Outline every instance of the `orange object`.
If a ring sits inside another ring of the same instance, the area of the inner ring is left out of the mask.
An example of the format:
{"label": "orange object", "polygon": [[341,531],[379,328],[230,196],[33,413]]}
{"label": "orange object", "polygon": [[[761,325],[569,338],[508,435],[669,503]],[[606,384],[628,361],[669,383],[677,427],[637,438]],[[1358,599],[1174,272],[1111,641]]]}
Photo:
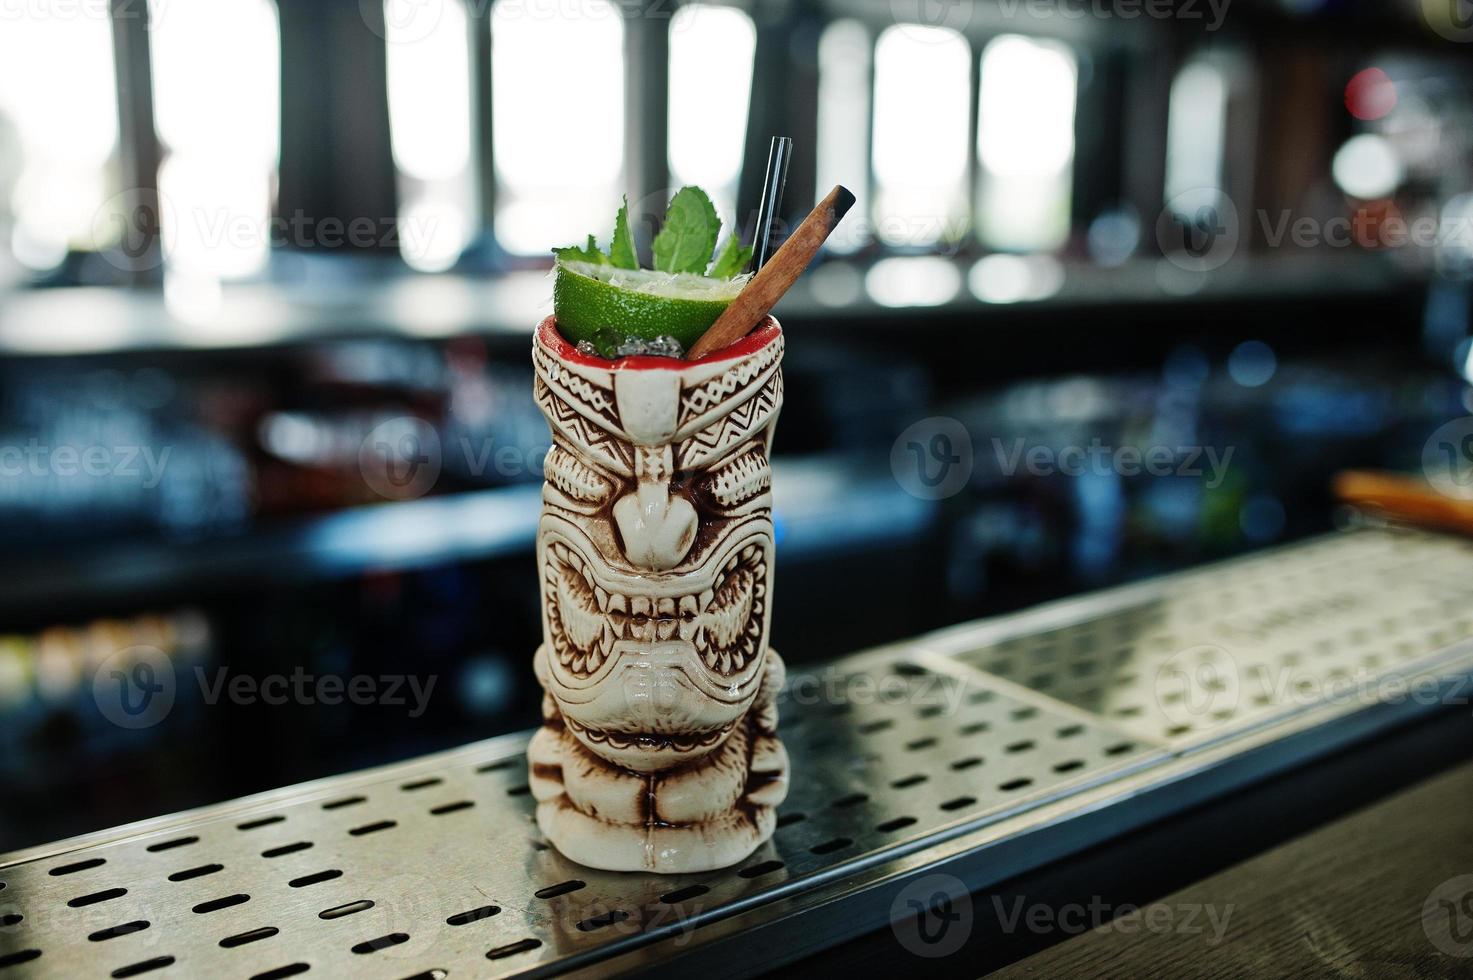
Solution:
{"label": "orange object", "polygon": [[1462,501],[1442,495],[1422,480],[1397,474],[1366,471],[1345,471],[1335,477],[1332,485],[1334,494],[1343,502],[1378,514],[1382,516],[1415,525],[1473,535],[1473,501]]}

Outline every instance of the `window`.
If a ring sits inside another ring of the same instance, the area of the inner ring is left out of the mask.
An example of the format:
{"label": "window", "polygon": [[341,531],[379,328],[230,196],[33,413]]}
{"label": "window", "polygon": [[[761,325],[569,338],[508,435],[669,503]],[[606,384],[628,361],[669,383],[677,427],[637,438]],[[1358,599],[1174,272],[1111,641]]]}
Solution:
{"label": "window", "polygon": [[570,3],[553,0],[501,0],[492,11],[493,143],[498,186],[496,232],[500,245],[516,255],[545,255],[550,248],[580,242],[592,231],[606,245],[623,188],[624,121],[623,27],[618,10],[605,0]]}
{"label": "window", "polygon": [[1006,34],[991,41],[983,51],[979,84],[978,154],[981,165],[979,231],[983,241],[995,249],[1024,252],[1054,249],[1064,243],[1069,233],[1077,74],[1075,55],[1062,44]]}
{"label": "window", "polygon": [[417,0],[387,0],[385,11],[388,95],[393,155],[398,173],[400,202],[399,233],[403,257],[410,266],[421,271],[441,271],[452,266],[470,240],[476,223],[476,187],[472,170],[470,53],[466,10],[458,1],[443,4],[428,33],[423,28],[425,18],[415,17]]}
{"label": "window", "polygon": [[821,198],[836,184],[843,184],[856,194],[850,218],[840,224],[828,241],[826,248],[839,253],[853,252],[867,243],[871,232],[861,217],[870,211],[866,200],[870,114],[870,37],[864,26],[855,20],[839,20],[829,25],[820,37],[818,56],[819,78],[815,201]]}
{"label": "window", "polygon": [[[697,184],[709,193],[726,229],[741,227],[735,201],[744,152],[756,36],[752,18],[738,9],[695,3],[681,8],[670,21],[669,108],[669,163],[672,179],[677,185]],[[743,202],[755,209],[756,202]]]}
{"label": "window", "polygon": [[0,256],[8,251],[23,267],[47,271],[61,263],[70,248],[92,248],[107,244],[103,237],[113,225],[98,211],[118,191],[116,157],[118,130],[111,24],[104,8],[82,3],[66,7],[72,16],[61,16],[61,9],[26,6],[4,19],[0,32],[0,236]]}
{"label": "window", "polygon": [[874,217],[879,238],[891,245],[930,246],[959,238],[968,224],[966,178],[970,104],[970,48],[963,36],[949,29],[906,24],[889,27],[878,38],[874,58],[874,103],[872,157],[875,186]]}
{"label": "window", "polygon": [[158,177],[163,216],[162,234],[167,273],[201,283],[248,277],[264,270],[270,255],[272,199],[279,157],[280,49],[276,9],[271,0],[152,0],[150,7],[155,123],[165,154]]}
{"label": "window", "polygon": [[1169,97],[1165,199],[1179,215],[1194,215],[1200,207],[1217,207],[1222,191],[1228,85],[1224,70],[1213,61],[1200,57],[1184,65],[1173,82]]}

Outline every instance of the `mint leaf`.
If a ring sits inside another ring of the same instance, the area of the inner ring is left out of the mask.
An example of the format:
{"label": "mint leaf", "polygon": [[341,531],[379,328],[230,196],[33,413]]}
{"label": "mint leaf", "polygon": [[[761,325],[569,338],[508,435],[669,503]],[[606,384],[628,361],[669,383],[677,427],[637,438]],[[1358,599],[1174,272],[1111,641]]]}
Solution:
{"label": "mint leaf", "polygon": [[694,186],[680,188],[671,201],[662,227],[652,244],[655,270],[675,273],[684,272],[702,274],[710,261],[720,228],[720,219],[705,192]]}
{"label": "mint leaf", "polygon": [[728,239],[706,275],[712,278],[730,279],[740,274],[751,260],[754,251],[752,247],[741,247],[737,234],[733,233]]}
{"label": "mint leaf", "polygon": [[610,259],[598,249],[594,236],[590,234],[587,238],[586,247],[572,246],[557,248],[552,250],[560,261],[578,261],[601,265],[610,264]]}
{"label": "mint leaf", "polygon": [[627,195],[617,214],[615,227],[609,253],[612,266],[628,269],[637,269],[639,264],[628,222],[627,205]]}

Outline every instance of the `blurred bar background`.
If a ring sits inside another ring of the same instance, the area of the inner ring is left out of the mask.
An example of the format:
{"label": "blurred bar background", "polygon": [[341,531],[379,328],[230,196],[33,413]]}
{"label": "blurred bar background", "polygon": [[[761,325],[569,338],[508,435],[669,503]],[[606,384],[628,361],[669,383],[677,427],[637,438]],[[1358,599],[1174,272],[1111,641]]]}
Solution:
{"label": "blurred bar background", "polygon": [[[1473,268],[1473,27],[1420,0],[1195,0],[1077,4],[1034,0],[679,3],[656,0],[29,0],[0,10],[0,746],[0,851],[528,727],[538,714],[530,657],[540,635],[532,545],[546,427],[529,397],[531,328],[550,311],[549,248],[609,232],[625,194],[645,244],[673,188],[699,182],[731,226],[750,226],[771,135],[796,139],[783,216],[790,226],[835,182],[860,198],[822,261],[778,307],[789,337],[787,398],[775,469],[781,583],[772,644],[798,665],[962,620],[1320,532],[1335,524],[1328,478],[1346,466],[1417,470],[1432,432],[1473,410],[1469,277]],[[290,675],[434,678],[429,708],[210,700],[218,677]],[[96,688],[145,659],[160,650],[177,677],[167,716],[130,728],[105,717]],[[1029,466],[1033,448],[1056,460],[1092,446],[1164,451],[1162,473]],[[943,448],[967,473],[936,494],[902,478],[914,446]]]}

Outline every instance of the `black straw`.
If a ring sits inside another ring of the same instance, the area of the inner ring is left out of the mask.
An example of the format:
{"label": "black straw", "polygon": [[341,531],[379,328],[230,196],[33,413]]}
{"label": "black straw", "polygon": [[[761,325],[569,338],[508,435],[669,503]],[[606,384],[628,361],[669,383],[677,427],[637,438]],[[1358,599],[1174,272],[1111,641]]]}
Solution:
{"label": "black straw", "polygon": [[790,137],[773,137],[772,139],[754,236],[754,254],[751,271],[758,271],[776,249],[771,239],[773,225],[779,210],[785,187],[787,172],[792,153],[793,141]]}

